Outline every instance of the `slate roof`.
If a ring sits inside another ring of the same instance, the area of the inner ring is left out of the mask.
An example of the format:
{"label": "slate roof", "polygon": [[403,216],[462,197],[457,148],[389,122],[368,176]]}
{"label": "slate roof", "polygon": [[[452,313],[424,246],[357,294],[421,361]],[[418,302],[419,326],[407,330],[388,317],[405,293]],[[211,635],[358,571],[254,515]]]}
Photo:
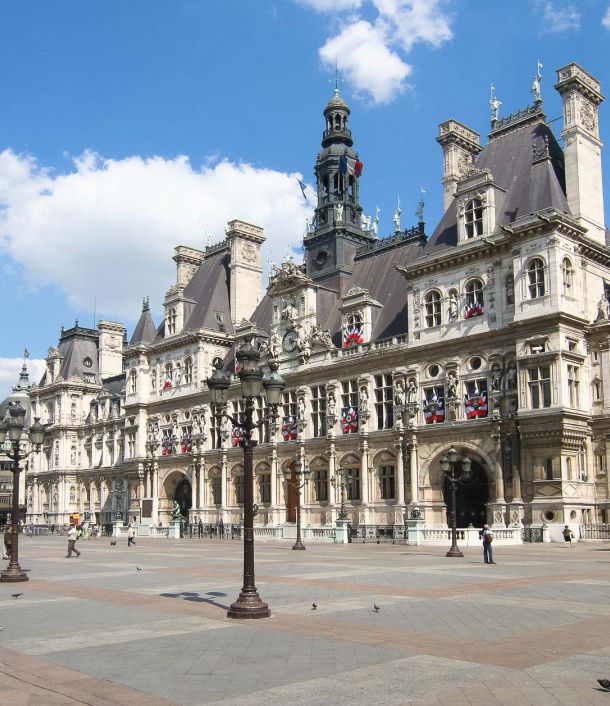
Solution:
{"label": "slate roof", "polygon": [[128,345],[135,345],[141,343],[149,343],[155,340],[157,330],[151,315],[149,306],[147,301],[146,301],[132,336]]}
{"label": "slate roof", "polygon": [[[491,133],[489,142],[480,154],[475,164],[478,169],[490,169],[494,183],[508,192],[503,198],[499,193],[496,199],[496,230],[502,225],[509,224],[521,216],[551,207],[570,214],[565,192],[565,181],[563,153],[550,128],[544,121],[544,114],[540,112],[531,120],[526,121],[521,127],[504,129],[497,134]],[[422,255],[426,256],[443,249],[457,246],[457,199],[454,198],[432,235]],[[543,148],[547,138],[549,159],[533,159],[533,145],[539,150]]]}

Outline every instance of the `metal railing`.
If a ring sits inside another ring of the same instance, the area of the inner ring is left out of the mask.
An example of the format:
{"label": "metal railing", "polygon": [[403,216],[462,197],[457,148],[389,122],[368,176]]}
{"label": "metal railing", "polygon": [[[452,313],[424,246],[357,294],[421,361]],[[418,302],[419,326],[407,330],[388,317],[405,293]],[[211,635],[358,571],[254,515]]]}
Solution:
{"label": "metal railing", "polygon": [[404,525],[358,525],[349,527],[349,537],[351,542],[373,543],[380,544],[382,543],[387,544],[406,543],[407,538]]}
{"label": "metal railing", "polygon": [[603,524],[583,524],[579,526],[579,535],[580,539],[589,539],[610,540],[610,524]]}

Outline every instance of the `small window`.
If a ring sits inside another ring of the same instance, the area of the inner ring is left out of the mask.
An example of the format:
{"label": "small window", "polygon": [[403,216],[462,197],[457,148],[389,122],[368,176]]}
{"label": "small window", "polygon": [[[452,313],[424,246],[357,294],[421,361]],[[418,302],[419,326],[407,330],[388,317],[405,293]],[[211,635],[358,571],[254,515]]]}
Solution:
{"label": "small window", "polygon": [[174,335],[176,332],[176,322],[177,318],[176,309],[172,307],[168,310],[167,317],[167,335]]}
{"label": "small window", "polygon": [[566,296],[572,296],[573,292],[573,282],[574,272],[572,264],[569,258],[565,257],[562,263],[562,275],[563,291]]}
{"label": "small window", "polygon": [[426,326],[429,328],[441,325],[441,298],[440,293],[436,291],[432,291],[425,296],[425,314]]}
{"label": "small window", "polygon": [[184,368],[183,381],[186,385],[192,383],[193,379],[193,362],[191,358],[187,357],[184,361]]}
{"label": "small window", "polygon": [[574,340],[570,339],[566,340],[568,351],[571,352],[578,352],[578,342]]}
{"label": "small window", "polygon": [[544,468],[545,480],[554,480],[553,462],[553,458],[546,458],[544,462]]}
{"label": "small window", "polygon": [[135,369],[130,370],[129,379],[130,394],[135,394],[137,391],[137,374]]}
{"label": "small window", "polygon": [[527,270],[529,299],[533,299],[542,297],[546,294],[545,279],[545,265],[541,258],[533,258],[530,262]]}
{"label": "small window", "polygon": [[479,236],[483,234],[483,206],[480,199],[475,198],[471,200],[466,204],[465,211],[464,220],[466,236],[469,239]]}
{"label": "small window", "polygon": [[530,394],[530,405],[532,409],[546,408],[551,406],[551,391],[550,366],[539,366],[528,369],[528,382]]}

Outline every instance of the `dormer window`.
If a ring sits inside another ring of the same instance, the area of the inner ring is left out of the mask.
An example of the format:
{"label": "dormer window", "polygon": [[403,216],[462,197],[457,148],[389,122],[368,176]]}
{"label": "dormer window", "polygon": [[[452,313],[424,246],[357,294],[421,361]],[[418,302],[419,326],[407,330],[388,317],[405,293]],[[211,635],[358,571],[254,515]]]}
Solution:
{"label": "dormer window", "polygon": [[167,335],[174,335],[176,332],[176,322],[177,318],[176,309],[172,307],[168,310],[167,317]]}
{"label": "dormer window", "polygon": [[349,348],[364,343],[363,328],[363,317],[358,313],[351,313],[345,317],[343,337],[343,348]]}
{"label": "dormer window", "polygon": [[481,199],[475,198],[467,202],[465,206],[464,216],[465,222],[465,232],[468,239],[483,235],[483,205]]}
{"label": "dormer window", "polygon": [[530,299],[540,298],[544,296],[546,292],[545,281],[545,264],[541,258],[533,258],[530,262],[527,269],[528,285],[528,291]]}

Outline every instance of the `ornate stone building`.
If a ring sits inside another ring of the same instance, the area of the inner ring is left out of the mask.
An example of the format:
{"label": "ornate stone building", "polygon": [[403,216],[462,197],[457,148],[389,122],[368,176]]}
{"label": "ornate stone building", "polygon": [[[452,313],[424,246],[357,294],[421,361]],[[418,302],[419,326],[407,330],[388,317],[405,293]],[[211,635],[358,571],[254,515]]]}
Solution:
{"label": "ornate stone building", "polygon": [[[576,63],[558,70],[556,87],[563,100],[563,150],[547,123],[538,87],[533,105],[500,120],[494,104],[488,141],[453,118],[441,124],[438,139],[443,155],[444,217],[428,235],[422,218],[413,228],[402,228],[398,208],[392,234],[378,238],[378,220],[363,215],[359,194],[361,165],[349,129],[350,110],[337,89],[324,111],[323,147],[316,160],[317,204],[304,241],[304,265],[288,261],[273,269],[262,297],[261,228],[232,220],[222,242],[204,250],[176,247],[176,281],[166,293],[164,322],[155,326],[147,302],[128,344],[121,325],[101,321],[97,331],[76,327],[62,332],[59,347],[49,351],[47,374],[31,392],[33,411],[48,426],[44,452],[33,459],[27,474],[29,519],[64,522],[72,512],[89,513],[98,522],[109,522],[118,509],[145,524],[167,523],[175,500],[192,521],[239,523],[243,493],[242,453],[232,429],[211,415],[206,381],[216,360],[233,373],[235,347],[248,340],[258,346],[264,366],[276,359],[286,383],[278,424],[265,423],[262,402],[255,460],[255,497],[261,526],[294,522],[296,493],[281,471],[300,457],[313,471],[303,499],[303,521],[317,527],[334,524],[340,501],[339,469],[347,470],[346,508],[352,524],[401,524],[417,508],[427,527],[446,527],[447,492],[439,462],[451,446],[472,460],[472,479],[458,488],[458,525],[551,525],[557,538],[562,525],[608,521],[609,488],[607,439],[610,404],[610,254],[604,222],[598,108],[603,99],[598,82]],[[229,391],[231,411],[239,417],[242,405],[237,378]]]}

